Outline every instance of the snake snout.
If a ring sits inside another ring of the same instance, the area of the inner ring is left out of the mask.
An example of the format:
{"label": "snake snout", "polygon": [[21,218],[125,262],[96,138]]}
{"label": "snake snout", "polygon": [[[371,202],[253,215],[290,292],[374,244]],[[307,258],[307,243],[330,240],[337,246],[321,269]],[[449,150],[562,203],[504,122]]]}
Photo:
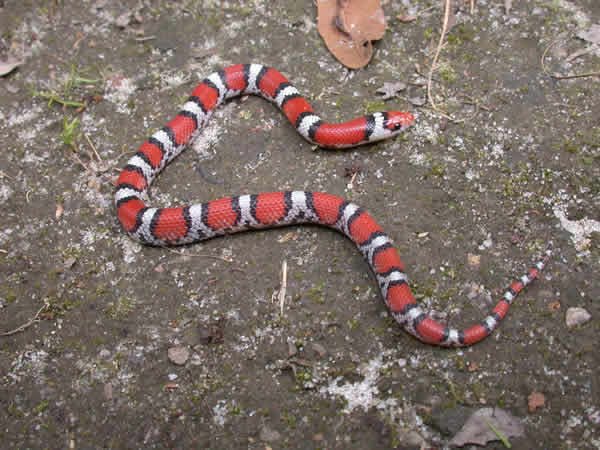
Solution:
{"label": "snake snout", "polygon": [[414,117],[411,113],[405,112],[398,112],[394,111],[392,112],[388,112],[388,128],[394,131],[402,131],[409,127],[414,121]]}

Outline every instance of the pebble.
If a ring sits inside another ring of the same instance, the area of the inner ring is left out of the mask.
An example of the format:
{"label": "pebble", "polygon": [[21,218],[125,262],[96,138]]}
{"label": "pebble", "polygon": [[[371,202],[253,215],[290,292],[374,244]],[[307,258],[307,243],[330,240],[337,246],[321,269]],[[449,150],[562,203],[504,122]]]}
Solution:
{"label": "pebble", "polygon": [[170,361],[177,365],[184,365],[189,358],[189,351],[186,347],[182,346],[176,346],[168,349],[168,357]]}
{"label": "pebble", "polygon": [[568,308],[566,312],[566,324],[568,328],[571,328],[585,323],[591,319],[591,316],[589,312],[583,308],[577,307]]}

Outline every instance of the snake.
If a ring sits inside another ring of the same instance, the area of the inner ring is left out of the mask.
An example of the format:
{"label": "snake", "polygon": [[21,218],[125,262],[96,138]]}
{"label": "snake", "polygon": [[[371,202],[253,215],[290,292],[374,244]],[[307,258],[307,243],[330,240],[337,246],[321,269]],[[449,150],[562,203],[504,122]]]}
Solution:
{"label": "snake", "polygon": [[312,144],[326,148],[347,148],[391,138],[403,132],[414,123],[414,116],[407,112],[376,112],[342,123],[329,123],[322,120],[295,87],[279,71],[261,64],[238,64],[218,70],[201,81],[173,119],[144,142],[123,168],[116,184],[115,197],[116,214],[123,229],[135,240],[147,245],[166,246],[189,244],[227,234],[250,230],[301,224],[316,224],[335,229],[353,241],[373,272],[382,297],[391,315],[404,330],[426,344],[453,347],[469,346],[482,340],[493,332],[505,316],[514,298],[539,275],[551,258],[552,252],[550,245],[542,257],[522,276],[511,283],[493,309],[482,321],[467,329],[461,330],[449,327],[435,320],[416,301],[409,286],[404,266],[390,238],[370,215],[354,203],[329,193],[306,191],[288,191],[239,195],[191,205],[161,208],[147,206],[148,188],[160,172],[185,149],[209,119],[216,108],[228,99],[244,95],[257,95],[276,105],[303,138]]}

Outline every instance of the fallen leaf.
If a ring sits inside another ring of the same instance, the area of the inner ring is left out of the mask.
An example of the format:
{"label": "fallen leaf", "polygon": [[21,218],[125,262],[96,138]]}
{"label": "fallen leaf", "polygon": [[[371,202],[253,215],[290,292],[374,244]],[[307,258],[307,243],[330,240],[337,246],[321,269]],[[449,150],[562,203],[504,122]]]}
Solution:
{"label": "fallen leaf", "polygon": [[516,437],[523,436],[525,432],[525,428],[520,419],[512,415],[508,412],[500,408],[482,408],[472,414],[457,434],[453,438],[450,442],[450,445],[464,446],[466,444],[472,444],[484,446],[491,441],[501,440],[499,433],[505,440],[509,437]]}
{"label": "fallen leaf", "polygon": [[350,68],[357,69],[365,66],[371,59],[373,52],[371,41],[381,39],[385,33],[386,25],[385,16],[378,0],[318,0],[318,30],[328,48],[341,63]]}
{"label": "fallen leaf", "polygon": [[577,37],[584,40],[594,44],[600,45],[600,24],[592,24],[587,31],[580,31],[577,35]]}
{"label": "fallen leaf", "polygon": [[551,302],[548,306],[548,309],[551,311],[556,311],[560,309],[561,307],[561,305],[559,301],[553,301],[555,302]]}
{"label": "fallen leaf", "polygon": [[0,61],[0,76],[4,76],[13,71],[18,66],[23,64],[23,60],[18,60],[9,56],[6,60],[2,61]]}
{"label": "fallen leaf", "polygon": [[568,328],[572,328],[576,326],[581,325],[585,323],[591,319],[591,316],[589,312],[583,308],[579,307],[570,307],[566,312],[566,316],[565,321]]}
{"label": "fallen leaf", "polygon": [[545,406],[545,397],[543,393],[537,392],[532,392],[528,397],[528,409],[529,413],[531,413],[535,412],[537,408],[544,408]]}
{"label": "fallen leaf", "polygon": [[383,86],[377,89],[375,93],[382,94],[382,100],[386,100],[394,97],[398,95],[398,93],[406,89],[407,86],[406,83],[400,82],[391,83],[389,82],[384,82]]}
{"label": "fallen leaf", "polygon": [[186,347],[182,346],[175,346],[168,349],[168,357],[170,361],[177,365],[184,365],[189,358],[189,351]]}
{"label": "fallen leaf", "polygon": [[71,256],[64,260],[63,265],[65,269],[71,269],[77,261],[77,260],[75,257]]}
{"label": "fallen leaf", "polygon": [[409,23],[415,21],[417,18],[417,16],[410,15],[406,14],[401,14],[396,16],[399,21],[405,23]]}

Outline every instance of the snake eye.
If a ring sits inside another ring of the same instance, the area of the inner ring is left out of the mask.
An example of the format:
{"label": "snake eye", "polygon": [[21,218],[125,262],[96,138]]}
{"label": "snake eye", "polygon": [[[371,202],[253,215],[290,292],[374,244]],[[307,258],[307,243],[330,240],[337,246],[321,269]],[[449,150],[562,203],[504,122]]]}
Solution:
{"label": "snake eye", "polygon": [[389,124],[387,125],[389,129],[395,132],[403,130],[409,127],[414,121],[414,117],[412,114],[405,112],[388,112]]}

